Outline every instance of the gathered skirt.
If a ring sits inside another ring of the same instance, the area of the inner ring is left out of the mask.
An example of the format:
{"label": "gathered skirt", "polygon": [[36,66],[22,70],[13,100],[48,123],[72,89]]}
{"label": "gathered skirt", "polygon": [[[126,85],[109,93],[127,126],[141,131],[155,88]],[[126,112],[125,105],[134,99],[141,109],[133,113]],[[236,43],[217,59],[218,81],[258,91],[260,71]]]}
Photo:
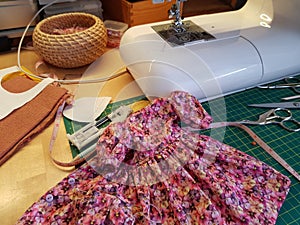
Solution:
{"label": "gathered skirt", "polygon": [[287,177],[261,161],[245,153],[205,135],[190,131],[189,127],[200,129],[206,129],[212,121],[211,117],[204,109],[195,97],[185,92],[177,91],[172,93],[169,97],[155,99],[151,104],[129,116],[126,121],[109,125],[98,141],[96,149],[97,155],[77,169],[47,192],[25,212],[23,216],[18,220],[17,224],[156,224],[248,224],[267,225],[275,224],[280,209],[288,193],[290,186],[290,181]]}

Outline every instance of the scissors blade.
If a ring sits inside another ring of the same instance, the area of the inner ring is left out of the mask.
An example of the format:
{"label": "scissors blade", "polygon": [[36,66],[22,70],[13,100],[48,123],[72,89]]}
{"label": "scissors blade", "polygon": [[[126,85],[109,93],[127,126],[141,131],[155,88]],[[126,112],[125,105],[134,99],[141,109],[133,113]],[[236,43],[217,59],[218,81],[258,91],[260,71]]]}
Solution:
{"label": "scissors blade", "polygon": [[295,109],[300,109],[300,102],[279,102],[277,103],[270,103],[254,104],[249,104],[248,106],[252,107],[267,108],[278,108]]}
{"label": "scissors blade", "polygon": [[280,98],[283,100],[287,101],[291,100],[298,99],[300,98],[300,95],[293,95],[295,96],[291,96]]}

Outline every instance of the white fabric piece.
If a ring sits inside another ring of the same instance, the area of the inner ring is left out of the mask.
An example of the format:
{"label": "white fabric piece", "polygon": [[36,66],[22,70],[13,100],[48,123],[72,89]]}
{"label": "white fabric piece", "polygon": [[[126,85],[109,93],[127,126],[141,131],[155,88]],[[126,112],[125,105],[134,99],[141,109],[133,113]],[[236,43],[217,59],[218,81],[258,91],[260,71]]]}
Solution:
{"label": "white fabric piece", "polygon": [[21,93],[12,93],[4,89],[1,84],[2,84],[2,78],[10,73],[16,72],[20,71],[18,67],[14,66],[15,67],[11,67],[1,70],[0,71],[0,106],[1,104],[0,111],[0,120],[1,120],[8,116],[10,113],[26,104],[26,103],[30,101],[38,95],[46,86],[54,81],[53,79],[49,78],[44,79],[32,88],[31,89]]}
{"label": "white fabric piece", "polygon": [[70,105],[66,106],[63,112],[63,115],[71,120],[79,122],[90,122],[94,121],[97,117],[101,115],[101,113],[105,110],[111,99],[111,97],[84,97],[82,98],[76,99],[72,105]]}

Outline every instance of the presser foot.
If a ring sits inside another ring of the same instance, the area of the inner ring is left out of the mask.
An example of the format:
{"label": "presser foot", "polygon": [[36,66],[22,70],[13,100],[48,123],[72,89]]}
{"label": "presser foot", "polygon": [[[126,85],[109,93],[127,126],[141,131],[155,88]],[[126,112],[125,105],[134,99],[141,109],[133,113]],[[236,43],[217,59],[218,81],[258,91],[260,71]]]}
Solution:
{"label": "presser foot", "polygon": [[152,26],[152,28],[156,32],[166,41],[172,46],[178,46],[197,41],[209,41],[207,40],[215,39],[215,37],[207,32],[203,29],[191,21],[187,20],[189,21],[185,21],[179,26],[173,23]]}

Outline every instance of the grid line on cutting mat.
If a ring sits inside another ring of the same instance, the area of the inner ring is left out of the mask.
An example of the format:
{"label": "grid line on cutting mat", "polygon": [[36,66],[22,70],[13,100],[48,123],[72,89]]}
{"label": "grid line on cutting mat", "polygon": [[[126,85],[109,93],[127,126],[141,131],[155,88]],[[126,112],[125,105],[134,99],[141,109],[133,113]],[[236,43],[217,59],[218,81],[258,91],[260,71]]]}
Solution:
{"label": "grid line on cutting mat", "polygon": [[[253,120],[257,120],[259,115],[269,110],[270,109],[247,107],[248,104],[272,102],[280,102],[282,97],[290,96],[295,94],[291,89],[267,89],[254,88],[226,96],[221,100],[219,99],[210,101],[209,104],[206,102],[202,103],[209,113],[216,115],[213,119],[218,122],[221,121],[217,114],[226,112],[227,121]],[[279,213],[276,225],[300,225],[300,182],[297,180],[276,161],[266,152],[258,146],[253,144],[253,141],[247,133],[236,127],[227,127],[225,131],[225,135],[220,135],[221,141],[238,149],[266,163],[286,175],[291,179],[292,183],[289,193]],[[300,132],[288,132],[278,125],[249,126],[248,127],[252,130],[274,150],[279,155],[291,166],[300,174]],[[292,110],[293,117],[299,121],[300,121],[300,110]],[[210,112],[212,104],[217,104],[212,108],[217,110],[217,112]],[[225,109],[220,107],[224,107],[224,101],[225,103]],[[222,114],[221,118],[225,118]]]}

